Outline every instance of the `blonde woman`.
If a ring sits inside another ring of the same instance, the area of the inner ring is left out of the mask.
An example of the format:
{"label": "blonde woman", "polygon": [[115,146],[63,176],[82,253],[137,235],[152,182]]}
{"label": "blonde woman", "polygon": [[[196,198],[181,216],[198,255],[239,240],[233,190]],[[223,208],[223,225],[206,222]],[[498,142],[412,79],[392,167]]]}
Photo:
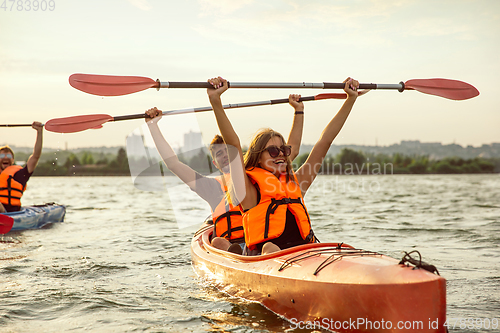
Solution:
{"label": "blonde woman", "polygon": [[235,147],[239,154],[239,163],[244,166],[245,172],[238,171],[242,168],[231,168],[231,177],[234,188],[230,191],[234,201],[240,204],[243,211],[243,223],[247,255],[264,254],[299,245],[317,241],[312,230],[310,220],[303,199],[305,194],[319,172],[323,160],[334,139],[338,135],[349,115],[358,96],[359,82],[350,78],[346,78],[344,90],[347,94],[347,98],[342,107],[328,124],[303,165],[295,173],[291,166],[291,147],[286,144],[282,135],[271,129],[261,130],[255,135],[244,158],[239,138],[232,126],[222,106],[221,94],[228,89],[227,81],[220,77],[207,80],[213,87],[206,90],[213,108],[220,132],[226,144]]}

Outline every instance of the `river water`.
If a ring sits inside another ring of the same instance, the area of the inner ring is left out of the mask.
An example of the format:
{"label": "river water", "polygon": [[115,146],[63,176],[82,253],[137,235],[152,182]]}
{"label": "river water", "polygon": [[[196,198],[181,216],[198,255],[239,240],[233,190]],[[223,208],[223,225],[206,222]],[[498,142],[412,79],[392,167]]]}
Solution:
{"label": "river water", "polygon": [[[199,282],[191,267],[190,240],[197,226],[180,228],[177,219],[182,215],[173,209],[168,191],[152,192],[136,190],[130,177],[34,177],[30,181],[22,204],[37,204],[54,201],[68,206],[65,222],[41,229],[9,233],[0,244],[0,332],[222,332],[300,332],[290,324],[259,305],[229,297]],[[356,247],[380,252],[399,259],[405,251],[418,250],[426,261],[436,266],[442,276],[447,279],[447,317],[455,332],[500,332],[500,328],[493,329],[493,322],[500,320],[500,175],[379,175],[373,176],[319,176],[305,198],[315,232],[321,241],[344,242]],[[183,209],[186,214],[205,214],[197,202],[185,199]],[[171,186],[179,181],[174,177],[166,177]]]}

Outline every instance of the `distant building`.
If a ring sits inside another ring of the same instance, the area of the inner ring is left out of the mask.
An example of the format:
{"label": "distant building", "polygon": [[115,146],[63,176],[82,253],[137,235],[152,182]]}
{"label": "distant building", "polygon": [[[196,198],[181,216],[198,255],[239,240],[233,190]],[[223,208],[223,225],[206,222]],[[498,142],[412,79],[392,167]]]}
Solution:
{"label": "distant building", "polygon": [[132,134],[127,137],[127,155],[130,157],[140,157],[145,156],[144,137],[141,133],[140,135],[134,134]]}
{"label": "distant building", "polygon": [[204,146],[202,140],[202,136],[200,132],[192,132],[190,129],[190,132],[184,134],[184,147],[183,145],[182,151],[185,157],[190,158],[198,154],[200,148],[204,148]]}
{"label": "distant building", "polygon": [[420,145],[420,141],[418,140],[402,140],[401,142],[401,146],[412,147],[419,147]]}
{"label": "distant building", "polygon": [[184,150],[187,151],[197,149],[203,146],[202,141],[202,137],[200,132],[194,132],[190,131],[189,133],[185,133],[184,136]]}

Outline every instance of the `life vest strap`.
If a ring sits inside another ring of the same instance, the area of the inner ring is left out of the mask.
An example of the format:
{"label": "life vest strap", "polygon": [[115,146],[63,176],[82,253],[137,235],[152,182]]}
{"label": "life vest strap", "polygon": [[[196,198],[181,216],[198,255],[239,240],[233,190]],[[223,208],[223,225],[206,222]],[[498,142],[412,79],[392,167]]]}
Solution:
{"label": "life vest strap", "polygon": [[17,197],[12,195],[0,195],[0,197],[7,198],[17,199],[21,199],[21,197]]}
{"label": "life vest strap", "polygon": [[[10,191],[16,191],[22,193],[23,193],[23,191],[15,188],[10,188]],[[9,188],[7,187],[0,187],[0,191],[5,190],[9,190]]]}
{"label": "life vest strap", "polygon": [[22,169],[20,166],[9,166],[0,173],[2,187],[0,187],[0,198],[6,198],[7,200],[1,202],[13,206],[18,205],[18,203],[13,201],[20,201],[21,198],[26,188],[26,184],[22,184],[18,182],[14,179],[14,174],[18,171]]}
{"label": "life vest strap", "polygon": [[305,241],[308,243],[320,243],[319,239],[317,239],[313,232],[312,227],[308,235],[306,236]]}
{"label": "life vest strap", "polygon": [[11,201],[12,197],[12,182],[13,176],[11,175],[10,174],[7,181],[8,195],[8,205],[12,205]]}
{"label": "life vest strap", "polygon": [[299,198],[294,199],[288,198],[284,198],[279,200],[272,198],[271,203],[268,207],[266,214],[265,225],[264,238],[267,239],[269,234],[270,222],[270,215],[275,213],[275,212],[280,205],[290,204],[294,203],[298,203],[302,205],[302,200]]}
{"label": "life vest strap", "polygon": [[[243,226],[238,226],[240,227],[236,227],[231,229],[229,229],[233,232],[245,230],[243,228]],[[223,233],[220,237],[224,237],[230,233],[227,231]]]}
{"label": "life vest strap", "polygon": [[230,239],[232,232],[243,230],[243,227],[241,226],[233,228],[231,226],[231,216],[234,215],[240,215],[241,217],[242,213],[239,211],[227,211],[219,216],[214,222],[214,234],[217,235],[216,230],[217,225],[220,220],[224,218],[226,218],[227,222],[227,230],[220,236],[218,237],[223,237],[228,236]]}

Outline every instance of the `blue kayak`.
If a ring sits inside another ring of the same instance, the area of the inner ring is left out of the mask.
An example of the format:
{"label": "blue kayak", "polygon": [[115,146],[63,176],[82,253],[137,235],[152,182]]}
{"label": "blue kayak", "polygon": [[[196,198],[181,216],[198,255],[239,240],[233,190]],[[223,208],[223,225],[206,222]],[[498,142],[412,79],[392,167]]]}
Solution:
{"label": "blue kayak", "polygon": [[39,205],[22,207],[20,211],[15,212],[3,213],[3,214],[11,217],[15,220],[11,231],[41,228],[47,224],[58,222],[63,222],[66,210],[66,206],[53,203],[48,203],[43,205]]}

